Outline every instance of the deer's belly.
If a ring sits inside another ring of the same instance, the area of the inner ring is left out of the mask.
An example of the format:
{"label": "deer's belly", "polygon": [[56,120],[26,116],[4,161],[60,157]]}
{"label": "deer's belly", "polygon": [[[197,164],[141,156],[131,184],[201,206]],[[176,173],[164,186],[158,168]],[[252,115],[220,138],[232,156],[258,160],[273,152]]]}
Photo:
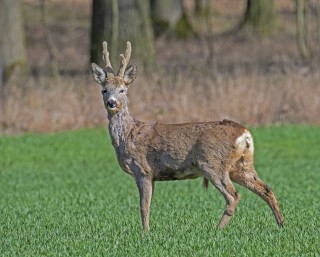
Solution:
{"label": "deer's belly", "polygon": [[195,179],[201,176],[201,174],[200,170],[196,167],[190,167],[192,168],[185,169],[181,169],[175,170],[177,169],[172,169],[168,168],[160,171],[154,179],[158,181],[178,180],[191,179]]}

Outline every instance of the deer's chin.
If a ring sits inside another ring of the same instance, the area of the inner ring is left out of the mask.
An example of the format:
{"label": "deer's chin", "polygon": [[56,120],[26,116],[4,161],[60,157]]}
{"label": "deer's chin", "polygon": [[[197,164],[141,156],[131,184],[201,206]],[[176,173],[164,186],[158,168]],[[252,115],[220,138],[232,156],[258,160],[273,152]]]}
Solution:
{"label": "deer's chin", "polygon": [[112,115],[114,115],[120,111],[115,107],[116,108],[107,108],[107,112]]}
{"label": "deer's chin", "polygon": [[121,111],[122,106],[120,105],[118,105],[114,107],[107,106],[109,107],[106,107],[107,111],[109,114],[114,115]]}

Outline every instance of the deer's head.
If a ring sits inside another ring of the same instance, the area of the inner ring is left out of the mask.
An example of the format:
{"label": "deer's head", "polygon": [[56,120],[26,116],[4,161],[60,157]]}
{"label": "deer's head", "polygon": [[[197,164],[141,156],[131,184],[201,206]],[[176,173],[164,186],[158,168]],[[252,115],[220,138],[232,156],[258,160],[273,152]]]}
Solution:
{"label": "deer's head", "polygon": [[127,46],[124,56],[122,53],[120,56],[121,61],[119,70],[117,74],[114,73],[109,57],[109,53],[107,49],[107,42],[103,42],[103,55],[102,57],[105,63],[105,69],[96,64],[92,62],[92,72],[95,79],[102,87],[102,92],[104,104],[109,114],[114,115],[122,110],[123,107],[127,105],[127,92],[129,85],[133,82],[136,77],[137,71],[136,65],[130,66],[127,68],[130,59],[131,53],[131,43],[127,41]]}

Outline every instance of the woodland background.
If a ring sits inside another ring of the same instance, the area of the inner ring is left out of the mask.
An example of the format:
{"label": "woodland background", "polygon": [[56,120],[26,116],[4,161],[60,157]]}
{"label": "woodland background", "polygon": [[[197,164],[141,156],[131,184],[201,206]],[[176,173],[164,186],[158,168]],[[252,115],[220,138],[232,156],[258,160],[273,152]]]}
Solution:
{"label": "woodland background", "polygon": [[319,124],[320,120],[320,0],[240,0],[236,1],[222,0],[177,0],[173,1],[149,0],[71,0],[67,1],[57,0],[0,0],[0,64],[0,133],[44,132],[89,127],[104,126],[107,122],[99,87],[92,78],[90,71],[90,61],[101,63],[102,40],[108,41],[113,66],[117,67],[120,53],[125,50],[125,41],[130,40],[133,46],[133,55],[131,63],[138,63],[138,77],[129,92],[129,108],[132,115],[141,120],[174,123],[182,122],[215,120],[229,118],[250,126],[289,123]]}

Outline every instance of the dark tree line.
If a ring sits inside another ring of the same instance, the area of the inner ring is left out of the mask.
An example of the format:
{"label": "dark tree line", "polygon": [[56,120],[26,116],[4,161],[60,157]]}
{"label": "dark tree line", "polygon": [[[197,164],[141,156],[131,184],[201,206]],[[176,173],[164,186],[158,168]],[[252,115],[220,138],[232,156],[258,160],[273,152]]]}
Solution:
{"label": "dark tree line", "polygon": [[[155,56],[154,37],[157,33],[162,34],[178,32],[182,28],[192,35],[192,28],[185,13],[183,4],[183,0],[92,0],[91,40],[90,53],[90,60],[97,63],[101,62],[102,41],[107,40],[109,44],[112,63],[119,63],[119,54],[125,46],[127,40],[131,41],[134,46],[133,61],[142,63],[144,67],[152,67],[155,63]],[[27,64],[26,51],[20,0],[0,0],[0,34],[5,36],[0,37],[0,87],[8,80],[15,70],[19,69],[26,70]],[[275,0],[247,0],[247,2],[244,18],[240,24],[239,28],[250,28],[259,33],[269,34],[277,25],[279,18],[275,6]],[[297,45],[302,57],[307,61],[310,57],[310,51],[308,45],[305,14],[308,0],[295,0],[296,6],[297,28]],[[195,0],[195,14],[200,15],[210,7],[210,0]],[[39,0],[44,6],[45,1]]]}

